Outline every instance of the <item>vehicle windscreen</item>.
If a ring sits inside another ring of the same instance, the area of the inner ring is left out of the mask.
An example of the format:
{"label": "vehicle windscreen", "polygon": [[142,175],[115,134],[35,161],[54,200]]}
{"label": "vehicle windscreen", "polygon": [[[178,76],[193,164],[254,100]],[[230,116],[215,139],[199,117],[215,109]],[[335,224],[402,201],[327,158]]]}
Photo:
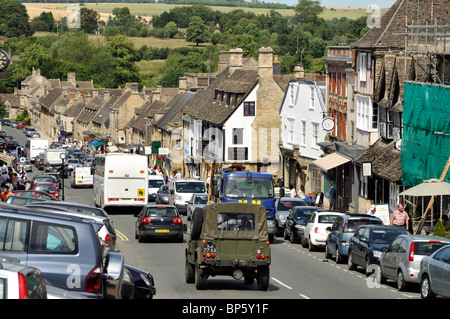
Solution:
{"label": "vehicle windscreen", "polygon": [[444,246],[449,245],[449,243],[441,242],[431,241],[429,242],[415,242],[414,245],[414,254],[417,255],[429,256],[439,249]]}
{"label": "vehicle windscreen", "polygon": [[232,198],[253,198],[266,199],[273,198],[274,194],[272,178],[262,178],[254,177],[250,179],[245,177],[232,177],[225,179],[224,187],[225,197]]}
{"label": "vehicle windscreen", "polygon": [[282,200],[284,201],[278,201],[277,210],[280,211],[289,211],[292,207],[303,206],[308,206],[308,204],[304,201],[297,201],[299,200],[293,201],[288,201]]}
{"label": "vehicle windscreen", "polygon": [[49,177],[36,177],[35,182],[36,183],[55,183],[55,180],[53,178]]}
{"label": "vehicle windscreen", "polygon": [[39,191],[50,192],[54,192],[55,190],[53,185],[36,185],[35,190]]}
{"label": "vehicle windscreen", "polygon": [[176,187],[176,191],[179,193],[201,193],[205,192],[205,187],[203,182],[193,182],[189,181],[183,182],[180,181],[175,183]]}
{"label": "vehicle windscreen", "polygon": [[164,181],[162,180],[157,179],[155,180],[150,179],[149,182],[149,188],[158,188],[164,184]]}
{"label": "vehicle windscreen", "polygon": [[402,228],[397,229],[392,229],[388,230],[384,229],[376,229],[372,230],[371,237],[371,242],[378,244],[386,244],[390,243],[398,236],[407,232],[407,230]]}
{"label": "vehicle windscreen", "polygon": [[176,209],[177,208],[171,207],[149,207],[148,209],[147,207],[146,216],[149,217],[174,217],[178,216]]}
{"label": "vehicle windscreen", "polygon": [[305,222],[309,220],[312,215],[316,210],[311,209],[309,210],[297,210],[294,216],[294,219],[297,220],[301,220],[305,221]]}
{"label": "vehicle windscreen", "polygon": [[338,216],[339,215],[319,215],[318,218],[318,223],[334,223],[334,222]]}
{"label": "vehicle windscreen", "polygon": [[349,219],[346,223],[346,227],[344,227],[344,232],[348,233],[352,233],[356,232],[357,228],[362,225],[375,224],[382,224],[382,221],[377,219],[363,218],[361,219]]}
{"label": "vehicle windscreen", "polygon": [[208,196],[206,195],[202,196],[195,196],[194,203],[195,204],[207,204],[208,200]]}
{"label": "vehicle windscreen", "polygon": [[229,213],[218,213],[218,230],[235,231],[255,231],[255,214]]}

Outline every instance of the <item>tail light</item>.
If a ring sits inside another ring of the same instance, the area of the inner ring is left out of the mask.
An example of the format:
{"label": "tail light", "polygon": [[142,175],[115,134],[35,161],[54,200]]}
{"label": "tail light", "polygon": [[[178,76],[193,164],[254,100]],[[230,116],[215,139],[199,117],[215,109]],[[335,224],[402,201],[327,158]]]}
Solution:
{"label": "tail light", "polygon": [[319,231],[318,227],[315,227],[314,232],[315,233],[317,234]]}
{"label": "tail light", "polygon": [[173,223],[178,224],[182,223],[182,219],[179,217],[177,217],[173,219]]}
{"label": "tail light", "polygon": [[100,288],[101,282],[101,271],[100,267],[94,267],[89,273],[86,277],[85,289],[84,290],[85,292],[94,293],[98,293]]}
{"label": "tail light", "polygon": [[109,245],[110,239],[110,237],[108,233],[105,237],[105,242],[108,246]]}
{"label": "tail light", "polygon": [[141,223],[151,223],[152,221],[153,220],[149,217],[144,217],[141,221]]}
{"label": "tail light", "polygon": [[19,299],[29,299],[28,290],[28,285],[25,277],[22,273],[18,273],[19,287]]}
{"label": "tail light", "polygon": [[413,241],[410,246],[409,254],[408,255],[409,261],[413,261],[414,257],[414,252],[415,244]]}

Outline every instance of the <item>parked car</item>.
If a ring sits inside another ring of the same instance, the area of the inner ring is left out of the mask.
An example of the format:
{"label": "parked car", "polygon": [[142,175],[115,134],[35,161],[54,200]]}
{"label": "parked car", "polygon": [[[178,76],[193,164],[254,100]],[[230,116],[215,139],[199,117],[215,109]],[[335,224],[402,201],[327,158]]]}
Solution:
{"label": "parked car", "polygon": [[16,149],[19,145],[19,142],[15,140],[11,140],[6,142],[6,146],[5,148],[7,151],[11,151]]}
{"label": "parked car", "polygon": [[31,183],[32,183],[32,185],[39,183],[52,183],[59,187],[59,183],[55,176],[50,175],[42,174],[44,175],[39,175],[34,177]]}
{"label": "parked car", "polygon": [[37,198],[47,200],[58,201],[59,199],[53,196],[46,192],[33,190],[16,190],[14,191],[13,192],[14,196],[27,197]]}
{"label": "parked car", "polygon": [[63,299],[67,299],[71,300],[78,299],[90,299],[89,297],[81,294],[74,291],[70,291],[65,289],[58,288],[54,286],[47,286],[47,299],[59,299],[57,300]]}
{"label": "parked car", "polygon": [[429,256],[442,247],[450,244],[450,239],[440,237],[419,235],[405,234],[397,237],[381,256],[378,261],[379,268],[377,273],[380,283],[384,283],[387,279],[396,280],[398,290],[402,291],[406,289],[409,283],[419,283],[419,279],[420,265],[421,261],[424,257]]}
{"label": "parked car", "polygon": [[382,224],[382,220],[376,217],[364,214],[346,214],[338,217],[329,230],[330,231],[327,237],[325,245],[325,258],[330,259],[334,254],[336,263],[342,263],[347,258],[348,254],[349,241],[360,225],[371,224]]}
{"label": "parked car", "polygon": [[6,138],[6,133],[7,135],[6,131],[2,130],[0,130],[0,137],[4,138],[5,136]]}
{"label": "parked car", "polygon": [[203,208],[208,202],[208,193],[196,193],[198,194],[193,194],[191,198],[187,201],[187,219],[190,220],[192,216],[193,212],[196,208]]}
{"label": "parked car", "polygon": [[17,125],[18,130],[19,129],[22,129],[26,127],[26,123],[22,121],[19,121]]}
{"label": "parked car", "polygon": [[101,230],[99,235],[102,239],[107,247],[112,251],[116,251],[115,245],[117,237],[116,232],[109,215],[107,213],[104,209],[90,206],[85,204],[75,202],[59,201],[42,201],[40,202],[36,202],[29,205],[26,207],[35,208],[44,208],[49,209],[58,208],[62,208],[70,212],[71,212],[87,216],[94,216],[102,218],[102,222],[105,224],[105,228]]}
{"label": "parked car", "polygon": [[[21,264],[38,268],[43,274],[47,285],[55,286],[64,289],[76,291],[94,297],[101,297],[108,296],[116,298],[121,296],[120,286],[123,280],[123,254],[110,252],[104,259],[96,232],[103,224],[75,216],[65,216],[47,211],[40,211],[33,209],[5,204],[2,203],[0,213],[0,240],[3,244],[0,248],[0,255],[19,259]],[[75,272],[77,280],[72,280]]]}
{"label": "parked car", "polygon": [[169,192],[169,187],[166,183],[166,185],[162,185],[157,192],[155,199],[155,203],[158,204],[168,204]]}
{"label": "parked car", "polygon": [[135,288],[133,299],[152,299],[156,294],[156,288],[154,282],[153,276],[148,272],[144,270],[134,266],[125,263],[125,268],[130,272]]}
{"label": "parked car", "polygon": [[23,130],[24,134],[28,137],[30,137],[30,133],[35,132],[36,132],[36,129],[35,128],[26,126],[27,127],[23,128]]}
{"label": "parked car", "polygon": [[0,299],[47,299],[47,289],[43,274],[38,268],[21,264],[19,260],[15,258],[9,258],[0,256]]}
{"label": "parked car", "polygon": [[425,257],[421,260],[419,276],[421,297],[424,299],[431,299],[438,295],[450,297],[450,246],[446,245],[429,256]]}
{"label": "parked car", "polygon": [[11,122],[10,126],[14,128],[17,128],[18,122],[16,121],[11,121]]}
{"label": "parked car", "polygon": [[375,268],[369,267],[372,265],[376,265],[382,254],[383,249],[386,249],[394,240],[394,239],[400,235],[409,233],[405,228],[393,226],[375,225],[364,225],[359,227],[350,241],[348,255],[348,268],[351,270],[355,270],[359,266],[364,267],[367,275],[371,274]]}
{"label": "parked car", "polygon": [[145,205],[137,217],[135,228],[135,237],[139,242],[143,242],[144,239],[149,237],[160,238],[173,238],[180,242],[183,242],[183,225],[182,220],[178,211],[174,205],[158,206],[160,205]]}
{"label": "parked car", "polygon": [[310,251],[314,250],[319,246],[325,246],[326,240],[329,232],[330,231],[326,229],[331,226],[339,216],[343,216],[344,214],[340,212],[332,211],[319,211],[313,213],[305,228],[303,237],[301,242],[303,247],[308,247]]}
{"label": "parked car", "polygon": [[58,188],[56,184],[52,183],[37,183],[33,184],[33,190],[43,191],[48,193],[58,199],[59,199]]}
{"label": "parked car", "polygon": [[39,132],[31,132],[28,134],[30,138],[40,138],[41,136]]}
{"label": "parked car", "polygon": [[284,230],[284,239],[289,239],[293,243],[303,239],[304,232],[306,225],[310,219],[313,213],[319,211],[324,211],[324,209],[318,207],[308,206],[297,206],[290,209],[289,214],[286,218]]}
{"label": "parked car", "polygon": [[276,200],[275,205],[276,231],[275,235],[280,236],[284,233],[285,223],[286,219],[290,212],[293,207],[300,206],[309,206],[304,199],[298,198],[283,197]]}
{"label": "parked car", "polygon": [[16,196],[12,195],[8,197],[5,202],[8,203],[16,205],[23,206],[30,204],[34,202],[41,201],[45,201],[47,200],[33,197]]}

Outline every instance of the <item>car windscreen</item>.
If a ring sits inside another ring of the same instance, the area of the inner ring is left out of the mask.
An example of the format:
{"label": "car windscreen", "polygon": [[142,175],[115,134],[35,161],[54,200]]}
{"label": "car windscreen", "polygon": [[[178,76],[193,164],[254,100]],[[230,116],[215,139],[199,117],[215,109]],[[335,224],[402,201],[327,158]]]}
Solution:
{"label": "car windscreen", "polygon": [[278,201],[277,210],[280,211],[289,211],[292,207],[303,206],[308,206],[308,204],[304,201],[294,200],[296,201],[288,201],[284,200],[282,201]]}
{"label": "car windscreen", "polygon": [[251,178],[241,177],[230,177],[225,180],[224,188],[225,196],[229,198],[257,198],[264,199],[273,198],[274,194],[273,187],[273,183],[271,178],[265,178],[255,177]]}
{"label": "car windscreen", "polygon": [[407,230],[403,228],[399,228],[397,229],[373,229],[371,235],[371,242],[378,244],[388,244],[392,242],[396,237],[407,232]]}
{"label": "car windscreen", "polygon": [[176,209],[177,208],[171,207],[148,207],[146,212],[146,216],[149,217],[174,217],[178,216]]}
{"label": "car windscreen", "polygon": [[318,223],[334,223],[334,222],[338,216],[339,215],[328,215],[326,214],[322,215],[322,214],[318,216]]}
{"label": "car windscreen", "polygon": [[301,209],[303,210],[298,210],[295,212],[294,219],[299,220],[301,220],[308,221],[312,215],[316,210],[310,209],[305,210]]}
{"label": "car windscreen", "polygon": [[255,214],[231,213],[217,213],[218,219],[218,230],[235,231],[255,231]]}
{"label": "car windscreen", "polygon": [[204,193],[205,191],[205,187],[203,182],[181,182],[181,181],[176,183],[176,191],[179,193]]}
{"label": "car windscreen", "polygon": [[375,224],[382,224],[382,221],[378,219],[364,218],[360,218],[362,219],[349,219],[346,223],[346,227],[344,227],[344,232],[349,233],[356,232],[357,228],[362,225]]}
{"label": "car windscreen", "polygon": [[202,196],[195,196],[194,203],[195,204],[207,204],[208,200],[208,196],[206,195]]}
{"label": "car windscreen", "polygon": [[159,179],[149,179],[149,188],[158,188],[164,184],[164,181]]}
{"label": "car windscreen", "polygon": [[35,182],[36,183],[43,183],[41,182],[50,183],[55,183],[55,179],[51,177],[36,177]]}
{"label": "car windscreen", "polygon": [[449,245],[449,243],[436,241],[423,242],[417,241],[419,242],[414,242],[414,254],[417,255],[429,256],[439,249],[444,246]]}
{"label": "car windscreen", "polygon": [[52,185],[36,185],[34,189],[38,191],[50,192],[54,192],[55,190],[54,186]]}

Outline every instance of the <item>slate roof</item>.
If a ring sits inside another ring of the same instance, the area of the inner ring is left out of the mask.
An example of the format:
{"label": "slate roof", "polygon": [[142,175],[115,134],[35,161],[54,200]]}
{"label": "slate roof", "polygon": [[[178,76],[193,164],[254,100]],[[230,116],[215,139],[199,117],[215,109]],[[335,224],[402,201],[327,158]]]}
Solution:
{"label": "slate roof", "polygon": [[50,90],[47,95],[44,96],[39,99],[39,102],[42,108],[47,109],[47,110],[61,97],[62,93],[62,89],[58,88],[56,88]]}
{"label": "slate roof", "polygon": [[196,93],[194,97],[189,101],[183,109],[184,112],[198,119],[201,119],[214,124],[220,125],[224,123],[229,116],[233,113],[236,108],[232,105],[226,106],[226,102],[220,102],[219,100],[215,101],[216,90],[234,93],[238,93],[238,100],[236,105],[239,105],[245,98],[248,93],[254,88],[258,81],[258,73],[256,69],[251,70],[245,68],[236,70],[230,74],[228,66],[224,71],[221,72],[208,88],[202,91]]}
{"label": "slate roof", "polygon": [[76,102],[66,110],[63,114],[64,116],[71,117],[77,117],[80,112],[84,109],[85,105],[84,101],[83,101],[79,100],[81,101]]}
{"label": "slate roof", "polygon": [[156,113],[166,105],[167,104],[159,100],[155,100],[153,103],[149,101],[145,102],[141,108],[140,115],[136,118],[131,119],[125,127],[130,127],[135,130],[142,132],[145,132],[146,125],[145,121],[145,117],[148,117],[149,119],[153,119]]}
{"label": "slate roof", "polygon": [[163,109],[168,109],[164,112],[164,116],[160,119],[154,124],[156,127],[163,128],[168,124],[171,124],[175,126],[181,126],[181,111],[184,105],[191,99],[196,95],[192,92],[180,92],[177,96],[172,99]]}
{"label": "slate roof", "polygon": [[20,106],[20,99],[18,95],[14,94],[0,94],[0,100],[2,100],[4,102],[8,101],[11,105],[12,108],[19,108]]}
{"label": "slate roof", "polygon": [[[408,24],[423,25],[427,22],[431,24],[430,20],[431,14],[431,4],[432,0],[422,0],[418,1],[408,0],[397,0],[383,16],[380,21],[381,27],[373,27],[351,47],[357,48],[391,48],[404,49],[405,43],[405,17],[408,16]],[[447,24],[450,20],[449,0],[434,0],[434,18],[441,23]]]}
{"label": "slate roof", "polygon": [[372,162],[372,169],[373,173],[377,175],[393,182],[401,181],[402,177],[401,155],[399,151],[395,148],[395,144],[392,140],[390,143],[387,143],[380,138],[380,139],[366,150],[356,161],[359,164],[361,164],[368,161]]}
{"label": "slate roof", "polygon": [[104,102],[104,98],[101,96],[95,96],[90,103],[86,103],[86,106],[78,116],[77,118],[77,122],[84,124],[88,124],[90,122],[100,109],[102,105]]}

